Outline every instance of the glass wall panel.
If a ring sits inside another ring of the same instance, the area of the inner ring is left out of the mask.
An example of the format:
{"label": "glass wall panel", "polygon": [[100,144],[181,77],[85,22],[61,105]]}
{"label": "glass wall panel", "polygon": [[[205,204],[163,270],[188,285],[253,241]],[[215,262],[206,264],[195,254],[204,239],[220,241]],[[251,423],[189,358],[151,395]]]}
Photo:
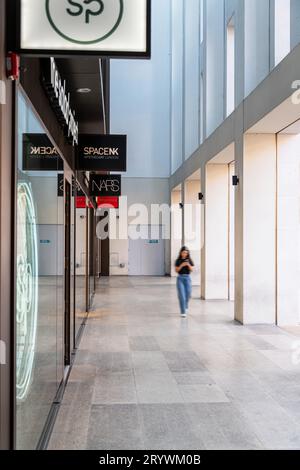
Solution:
{"label": "glass wall panel", "polygon": [[87,209],[81,207],[77,200],[76,217],[76,251],[75,264],[76,268],[75,273],[75,291],[76,295],[75,302],[75,334],[77,338],[80,327],[86,316],[87,305],[86,282],[87,253]]}
{"label": "glass wall panel", "polygon": [[90,208],[89,211],[89,306],[91,309],[95,290],[95,278],[96,262],[96,258],[95,227],[95,216],[94,209]]}
{"label": "glass wall panel", "polygon": [[75,222],[76,212],[75,199],[75,180],[73,179],[71,198],[71,236],[70,245],[71,257],[70,255],[71,265],[70,296],[70,315],[71,313],[70,322],[70,330],[71,338],[70,342],[71,348],[71,352],[75,347]]}
{"label": "glass wall panel", "polygon": [[24,154],[23,143],[28,138],[28,134],[38,134],[47,142],[47,135],[23,96],[19,92],[18,99],[18,152],[16,194],[16,345],[16,445],[18,449],[32,449],[36,448],[62,376],[62,327],[63,309],[61,305],[63,268],[63,213],[60,209],[57,190],[58,158],[55,156],[53,171],[43,171],[38,157],[35,157],[33,172],[32,166],[28,167],[28,158]]}

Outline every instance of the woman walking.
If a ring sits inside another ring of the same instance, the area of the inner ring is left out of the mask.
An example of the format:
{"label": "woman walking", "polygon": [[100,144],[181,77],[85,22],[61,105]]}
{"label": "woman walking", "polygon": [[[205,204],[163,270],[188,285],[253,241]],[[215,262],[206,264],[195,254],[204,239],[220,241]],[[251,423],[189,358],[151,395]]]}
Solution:
{"label": "woman walking", "polygon": [[180,251],[179,256],[175,264],[176,272],[178,273],[177,284],[178,297],[179,299],[181,314],[182,318],[186,318],[188,310],[189,305],[189,301],[191,297],[192,291],[192,285],[191,281],[190,274],[193,270],[194,264],[190,257],[190,253],[187,247],[183,247]]}

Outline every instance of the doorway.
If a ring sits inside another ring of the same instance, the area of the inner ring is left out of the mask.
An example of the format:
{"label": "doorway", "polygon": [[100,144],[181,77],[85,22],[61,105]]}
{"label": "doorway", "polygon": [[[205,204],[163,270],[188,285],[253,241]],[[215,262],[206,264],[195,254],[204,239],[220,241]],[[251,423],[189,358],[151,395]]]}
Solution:
{"label": "doorway", "polygon": [[[144,225],[136,226],[134,225],[129,227],[129,276],[165,276],[165,252],[164,241],[162,238],[162,226]],[[139,238],[137,238],[137,234],[139,234]]]}

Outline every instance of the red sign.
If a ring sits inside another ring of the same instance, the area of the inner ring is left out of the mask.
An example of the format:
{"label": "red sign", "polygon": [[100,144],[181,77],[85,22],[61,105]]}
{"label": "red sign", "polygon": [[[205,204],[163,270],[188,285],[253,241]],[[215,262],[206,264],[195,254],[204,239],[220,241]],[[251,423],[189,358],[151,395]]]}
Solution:
{"label": "red sign", "polygon": [[103,209],[111,208],[118,209],[119,207],[119,197],[111,196],[103,196],[97,198],[97,202],[98,208],[105,208]]}
{"label": "red sign", "polygon": [[86,207],[86,197],[84,196],[77,196],[76,199],[76,208],[79,209],[85,209]]}
{"label": "red sign", "polygon": [[[97,200],[97,204],[98,208],[102,208],[107,209],[111,208],[118,209],[119,207],[119,198],[117,197],[98,197]],[[93,206],[91,202],[89,202],[85,196],[77,196],[76,199],[76,208],[79,209],[84,209],[88,206],[89,208],[93,208]]]}
{"label": "red sign", "polygon": [[16,53],[10,52],[9,52],[6,58],[6,68],[7,78],[11,79],[12,80],[16,80],[19,78],[20,62],[20,58]]}
{"label": "red sign", "polygon": [[87,207],[93,209],[94,207],[92,203],[84,196],[77,196],[76,199],[76,208],[79,209],[85,209]]}

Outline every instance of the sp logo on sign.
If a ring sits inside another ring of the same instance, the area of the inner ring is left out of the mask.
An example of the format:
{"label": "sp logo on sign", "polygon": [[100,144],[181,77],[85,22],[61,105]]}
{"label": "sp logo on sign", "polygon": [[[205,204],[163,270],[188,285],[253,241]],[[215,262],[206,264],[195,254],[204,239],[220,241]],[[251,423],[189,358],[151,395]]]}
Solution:
{"label": "sp logo on sign", "polygon": [[47,18],[51,26],[57,34],[69,42],[86,45],[93,44],[103,41],[114,34],[119,27],[123,18],[124,8],[124,0],[46,0],[46,12]]}
{"label": "sp logo on sign", "polygon": [[78,16],[84,14],[85,18],[85,23],[90,23],[90,16],[97,16],[101,14],[103,12],[104,8],[104,4],[102,0],[84,0],[83,4],[90,5],[91,8],[92,7],[94,6],[89,4],[98,4],[98,8],[94,9],[86,8],[85,12],[84,13],[84,8],[78,1],[68,0],[68,3],[74,7],[75,7],[75,10],[70,8],[67,8],[67,12],[72,16]]}

